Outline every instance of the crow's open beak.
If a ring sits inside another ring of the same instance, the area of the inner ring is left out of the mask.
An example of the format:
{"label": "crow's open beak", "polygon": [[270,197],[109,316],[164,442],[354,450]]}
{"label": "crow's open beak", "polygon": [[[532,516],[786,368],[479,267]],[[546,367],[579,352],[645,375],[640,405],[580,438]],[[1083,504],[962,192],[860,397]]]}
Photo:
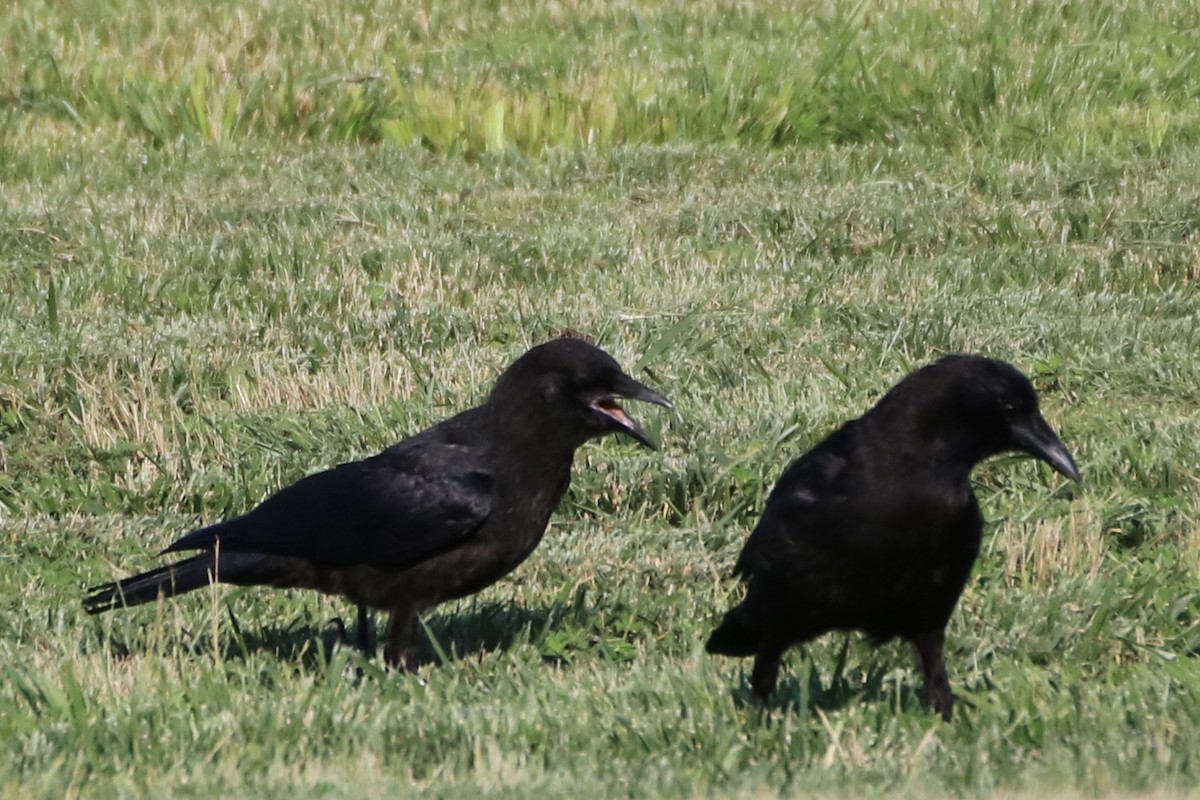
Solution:
{"label": "crow's open beak", "polygon": [[1017,445],[1020,449],[1050,465],[1054,469],[1068,478],[1079,483],[1081,475],[1070,453],[1047,422],[1037,413],[1027,419],[1012,425],[1012,434]]}
{"label": "crow's open beak", "polygon": [[590,403],[592,408],[615,423],[615,427],[631,436],[651,450],[655,450],[659,447],[646,433],[639,423],[627,413],[614,399],[618,397],[652,403],[674,411],[674,406],[663,396],[626,375],[621,377],[611,396],[601,396]]}

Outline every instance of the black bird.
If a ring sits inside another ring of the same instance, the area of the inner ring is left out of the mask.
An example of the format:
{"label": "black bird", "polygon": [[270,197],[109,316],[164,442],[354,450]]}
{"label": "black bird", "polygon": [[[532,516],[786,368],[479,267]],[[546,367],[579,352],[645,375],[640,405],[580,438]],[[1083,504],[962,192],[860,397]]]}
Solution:
{"label": "black bird", "polygon": [[753,691],[764,700],[775,688],[781,656],[787,648],[833,630],[862,630],[877,645],[899,636],[915,645],[925,680],[924,699],[949,722],[954,708],[943,655],[944,631],[980,549],[983,521],[969,478],[973,466],[992,455],[1014,450],[1027,452],[1076,482],[1081,478],[1073,458],[1040,413],[1036,393],[1029,380],[1011,364],[980,356],[948,356],[907,376],[862,417],[845,424],[789,466],[769,496],[764,513],[746,543],[733,571],[749,585],[745,599],[727,613],[706,644],[708,653],[756,657],[751,678]]}
{"label": "black bird", "polygon": [[664,397],[633,379],[604,351],[577,338],[560,338],[530,349],[501,375],[485,403],[439,423],[370,457],[311,475],[277,492],[245,515],[185,534],[163,552],[201,551],[190,558],[93,589],[82,605],[92,615],[121,605],[132,606],[187,592],[214,583],[307,588],[347,597],[360,606],[360,625],[365,619],[363,606],[390,611],[384,656],[390,665],[410,669],[414,664],[418,615],[436,604],[478,592],[508,574],[530,555],[542,538],[549,519],[568,487],[574,451],[588,440],[619,431],[654,449],[656,445],[615,400],[624,397],[672,408]]}

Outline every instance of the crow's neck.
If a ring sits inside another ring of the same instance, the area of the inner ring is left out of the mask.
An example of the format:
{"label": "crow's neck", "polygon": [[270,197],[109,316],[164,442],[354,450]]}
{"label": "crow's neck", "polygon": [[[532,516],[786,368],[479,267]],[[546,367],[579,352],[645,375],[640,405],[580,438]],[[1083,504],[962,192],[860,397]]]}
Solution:
{"label": "crow's neck", "polygon": [[570,469],[576,449],[587,439],[547,427],[542,422],[518,411],[505,410],[501,405],[489,408],[489,422],[493,432],[492,440],[500,451],[504,453],[504,461],[521,470],[558,475]]}
{"label": "crow's neck", "polygon": [[914,466],[926,465],[935,469],[936,473],[956,481],[967,481],[972,469],[983,460],[1004,451],[1005,447],[984,432],[970,419],[935,408],[880,408],[862,418],[872,439],[908,449],[907,453],[896,452],[897,456],[913,462]]}

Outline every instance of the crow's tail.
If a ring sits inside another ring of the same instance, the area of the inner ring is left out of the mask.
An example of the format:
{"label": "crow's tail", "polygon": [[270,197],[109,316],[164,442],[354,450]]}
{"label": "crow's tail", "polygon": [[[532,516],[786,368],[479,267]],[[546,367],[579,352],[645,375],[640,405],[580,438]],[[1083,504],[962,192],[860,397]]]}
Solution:
{"label": "crow's tail", "polygon": [[730,610],[708,640],[705,646],[707,653],[743,657],[754,655],[759,652],[762,638],[761,633],[746,622],[743,608],[739,606]]}
{"label": "crow's tail", "polygon": [[216,554],[209,550],[184,560],[117,581],[92,588],[89,595],[82,600],[84,608],[89,614],[97,614],[120,606],[134,606],[154,601],[160,596],[166,598],[189,592],[217,581],[236,583],[248,576],[241,574],[253,569],[263,558],[256,554],[226,554],[221,556],[218,570]]}

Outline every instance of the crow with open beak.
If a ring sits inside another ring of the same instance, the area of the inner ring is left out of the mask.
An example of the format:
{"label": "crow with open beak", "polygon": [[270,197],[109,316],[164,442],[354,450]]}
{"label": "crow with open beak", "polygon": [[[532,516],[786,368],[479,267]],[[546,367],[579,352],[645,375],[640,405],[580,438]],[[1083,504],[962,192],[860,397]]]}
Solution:
{"label": "crow with open beak", "polygon": [[[306,588],[347,597],[359,605],[362,624],[366,606],[391,612],[384,654],[389,664],[407,669],[415,663],[418,615],[439,603],[478,592],[508,574],[528,557],[540,542],[550,517],[568,488],[574,451],[590,439],[623,432],[650,448],[656,447],[639,424],[617,402],[622,398],[672,407],[664,397],[633,379],[603,350],[579,339],[560,338],[530,349],[501,375],[486,402],[437,424],[369,458],[311,475],[279,491],[242,516],[188,533],[169,546],[165,552],[200,551],[190,558],[93,589],[82,604],[92,614],[123,605],[132,606],[187,592],[214,583]],[[368,647],[366,630],[360,627],[360,643]]]}

